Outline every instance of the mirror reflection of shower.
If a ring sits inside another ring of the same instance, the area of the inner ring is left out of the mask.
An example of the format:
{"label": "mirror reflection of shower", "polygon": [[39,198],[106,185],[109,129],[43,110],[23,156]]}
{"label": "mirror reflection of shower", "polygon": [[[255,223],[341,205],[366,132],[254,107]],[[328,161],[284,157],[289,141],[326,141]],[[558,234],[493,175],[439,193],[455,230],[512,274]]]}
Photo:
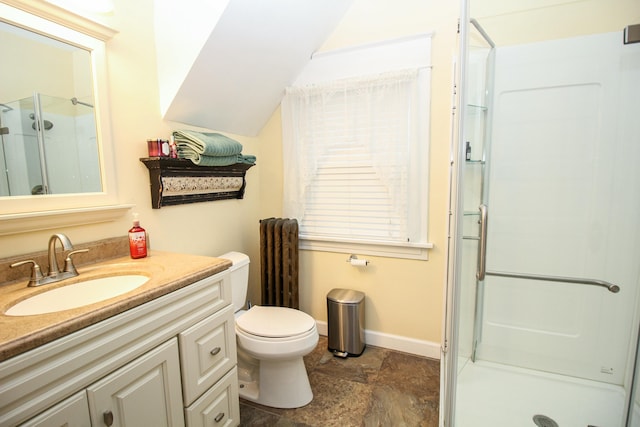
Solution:
{"label": "mirror reflection of shower", "polygon": [[83,105],[91,108],[95,107],[93,105],[79,100],[75,97],[71,98],[72,105]]}
{"label": "mirror reflection of shower", "polygon": [[82,101],[76,97],[56,97],[38,93],[30,97],[0,103],[0,169],[0,196],[16,196],[94,192],[101,191],[101,173],[99,165],[95,123],[92,103]]}
{"label": "mirror reflection of shower", "polygon": [[[2,142],[0,145],[0,161],[2,161],[2,165],[7,165],[6,158],[4,148],[4,140],[3,135],[8,134],[9,132],[9,128],[4,126],[3,121],[3,114],[12,111],[13,109],[12,107],[5,104],[0,103],[0,142]],[[0,175],[0,194],[4,194],[5,183],[8,183],[8,172],[5,167]],[[6,191],[8,192],[8,188]]]}
{"label": "mirror reflection of shower", "polygon": [[[44,125],[43,127],[45,131],[51,130],[53,128],[53,124],[51,121],[47,120],[43,120]],[[37,128],[37,123],[36,118],[34,113],[31,113],[29,116],[30,119],[34,121],[32,125],[32,129],[36,130],[40,128],[38,126]]]}

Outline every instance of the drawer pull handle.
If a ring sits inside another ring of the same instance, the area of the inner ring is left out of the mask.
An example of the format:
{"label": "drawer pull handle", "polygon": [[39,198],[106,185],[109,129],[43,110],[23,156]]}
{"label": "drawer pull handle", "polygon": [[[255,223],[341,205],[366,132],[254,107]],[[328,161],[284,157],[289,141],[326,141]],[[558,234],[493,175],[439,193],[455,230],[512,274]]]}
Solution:
{"label": "drawer pull handle", "polygon": [[103,420],[106,426],[112,426],[113,424],[114,419],[112,411],[107,411],[103,413]]}
{"label": "drawer pull handle", "polygon": [[218,414],[214,419],[215,422],[217,423],[221,421],[224,417],[225,416],[224,412],[222,412]]}
{"label": "drawer pull handle", "polygon": [[221,349],[220,347],[216,347],[210,351],[210,354],[213,356],[218,355],[216,354],[220,353]]}

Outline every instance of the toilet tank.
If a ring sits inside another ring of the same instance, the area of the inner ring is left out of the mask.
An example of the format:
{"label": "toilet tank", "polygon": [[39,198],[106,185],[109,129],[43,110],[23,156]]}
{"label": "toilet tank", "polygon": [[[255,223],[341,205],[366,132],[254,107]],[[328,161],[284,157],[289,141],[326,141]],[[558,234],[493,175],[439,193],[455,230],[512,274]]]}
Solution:
{"label": "toilet tank", "polygon": [[249,264],[250,261],[248,256],[239,252],[229,252],[219,256],[217,258],[228,259],[234,264],[229,268],[232,292],[232,300],[235,312],[242,309],[245,305],[248,286]]}

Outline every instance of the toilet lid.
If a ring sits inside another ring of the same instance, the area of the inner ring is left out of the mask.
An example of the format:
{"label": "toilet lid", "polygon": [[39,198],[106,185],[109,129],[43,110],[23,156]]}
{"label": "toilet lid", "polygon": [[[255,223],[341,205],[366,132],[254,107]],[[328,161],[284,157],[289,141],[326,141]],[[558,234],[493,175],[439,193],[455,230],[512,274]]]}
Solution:
{"label": "toilet lid", "polygon": [[281,307],[263,306],[253,306],[251,309],[236,319],[236,326],[245,332],[254,335],[273,338],[279,338],[297,335],[311,330],[315,325],[315,320],[307,314],[301,311],[294,309]]}

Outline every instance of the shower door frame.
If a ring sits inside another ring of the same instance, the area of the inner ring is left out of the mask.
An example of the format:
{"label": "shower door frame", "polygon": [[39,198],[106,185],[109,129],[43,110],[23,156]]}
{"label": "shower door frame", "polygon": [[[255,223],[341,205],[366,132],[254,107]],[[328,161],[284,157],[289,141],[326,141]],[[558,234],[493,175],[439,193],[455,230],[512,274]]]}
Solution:
{"label": "shower door frame", "polygon": [[439,423],[440,427],[453,427],[455,423],[455,410],[457,381],[460,326],[460,280],[462,268],[461,263],[457,261],[462,259],[462,234],[464,219],[464,209],[463,188],[464,174],[463,167],[466,154],[462,142],[462,137],[464,133],[464,116],[461,111],[466,102],[467,95],[463,81],[467,73],[467,62],[469,43],[469,0],[460,0],[460,16],[458,24],[458,53],[456,61],[453,90],[454,100],[452,108],[454,116],[452,127],[453,132],[450,153],[450,177],[451,195],[449,199],[449,240],[447,262],[447,279],[445,313],[441,354],[441,397]]}
{"label": "shower door frame", "polygon": [[43,194],[49,194],[50,190],[48,169],[46,161],[45,134],[44,136],[45,127],[41,102],[40,93],[34,91],[33,95],[34,111],[36,127],[36,134],[38,143],[40,160],[40,167],[42,180]]}

